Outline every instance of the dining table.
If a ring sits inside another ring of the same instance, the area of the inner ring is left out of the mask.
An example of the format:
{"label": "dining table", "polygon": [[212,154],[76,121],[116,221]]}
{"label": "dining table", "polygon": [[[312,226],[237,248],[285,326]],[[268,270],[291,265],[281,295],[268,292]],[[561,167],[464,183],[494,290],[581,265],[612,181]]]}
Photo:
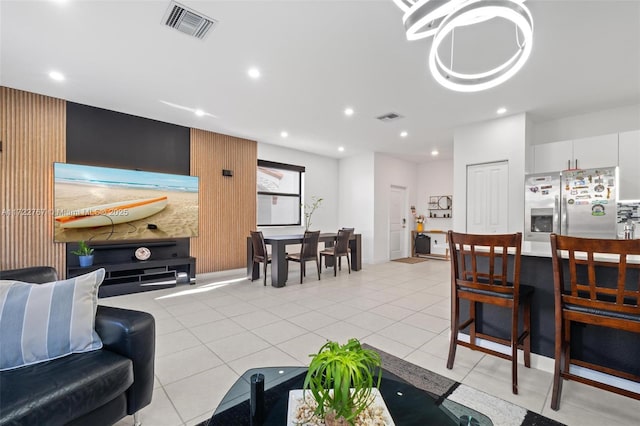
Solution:
{"label": "dining table", "polygon": [[[274,287],[282,287],[286,285],[288,273],[288,268],[287,253],[286,249],[287,245],[302,244],[304,234],[293,234],[291,235],[273,235],[264,237],[265,244],[271,246],[271,285]],[[351,253],[351,269],[358,272],[361,268],[361,258],[362,254],[361,243],[361,234],[352,234],[349,242],[349,246]],[[260,277],[260,264],[253,264],[253,248],[250,235],[247,239],[247,278],[253,281]],[[321,233],[318,241],[324,243],[325,247],[330,247],[334,245],[337,237],[337,233]],[[326,258],[327,263],[327,267],[332,266],[333,259]]]}

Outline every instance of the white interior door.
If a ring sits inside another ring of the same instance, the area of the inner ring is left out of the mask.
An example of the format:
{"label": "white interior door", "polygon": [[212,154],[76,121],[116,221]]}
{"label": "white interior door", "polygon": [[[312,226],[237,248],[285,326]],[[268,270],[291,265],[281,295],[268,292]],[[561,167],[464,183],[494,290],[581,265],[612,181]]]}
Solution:
{"label": "white interior door", "polygon": [[389,256],[391,260],[400,258],[405,256],[403,248],[405,247],[405,232],[406,214],[407,208],[405,199],[406,195],[406,189],[401,187],[392,186],[390,191],[389,236]]}
{"label": "white interior door", "polygon": [[508,162],[504,162],[490,163],[468,166],[467,171],[467,232],[477,234],[508,233]]}

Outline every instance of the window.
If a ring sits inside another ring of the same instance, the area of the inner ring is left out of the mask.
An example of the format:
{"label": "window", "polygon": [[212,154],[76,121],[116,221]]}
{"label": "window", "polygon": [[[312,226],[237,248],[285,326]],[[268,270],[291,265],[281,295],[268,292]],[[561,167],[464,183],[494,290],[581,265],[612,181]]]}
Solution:
{"label": "window", "polygon": [[258,160],[257,177],[257,216],[258,226],[290,226],[301,225],[302,183],[302,179],[305,167],[262,160]]}

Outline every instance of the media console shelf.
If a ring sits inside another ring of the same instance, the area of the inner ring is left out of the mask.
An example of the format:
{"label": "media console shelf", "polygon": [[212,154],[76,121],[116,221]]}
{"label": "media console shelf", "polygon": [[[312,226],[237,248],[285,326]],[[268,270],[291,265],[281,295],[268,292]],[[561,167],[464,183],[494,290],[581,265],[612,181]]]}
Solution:
{"label": "media console shelf", "polygon": [[101,268],[105,268],[106,274],[104,280],[99,289],[98,297],[106,297],[145,291],[174,287],[180,282],[195,284],[195,257],[190,257],[141,261],[135,261],[124,263],[113,263],[95,264],[89,267],[67,266],[67,277],[69,278],[81,275]]}
{"label": "media console shelf", "polygon": [[[77,247],[77,243],[67,243],[67,254],[66,277],[71,278],[104,267],[106,271],[105,279],[99,289],[99,297],[106,297],[130,293],[174,287],[178,284],[185,283],[195,284],[195,258],[189,256],[189,238],[180,238],[179,239],[161,240],[117,241],[88,242],[89,246],[94,249],[94,265],[84,268],[79,266],[78,257],[72,253]],[[135,255],[137,248],[146,247],[150,253],[150,257],[146,260],[138,260]]]}

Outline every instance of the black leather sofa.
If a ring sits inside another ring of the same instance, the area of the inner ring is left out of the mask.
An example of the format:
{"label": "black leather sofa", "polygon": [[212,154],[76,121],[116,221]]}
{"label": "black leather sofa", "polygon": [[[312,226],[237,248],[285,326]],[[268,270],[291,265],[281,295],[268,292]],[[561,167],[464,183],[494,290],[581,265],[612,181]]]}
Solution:
{"label": "black leather sofa", "polygon": [[[137,412],[151,402],[154,380],[155,324],[153,316],[148,313],[98,305],[95,328],[103,343],[103,349],[85,353],[74,354],[50,361],[0,372],[0,425],[112,425],[127,415],[134,415],[134,423],[139,424]],[[57,271],[49,266],[0,271],[0,279],[37,283],[43,283],[57,280]]]}

